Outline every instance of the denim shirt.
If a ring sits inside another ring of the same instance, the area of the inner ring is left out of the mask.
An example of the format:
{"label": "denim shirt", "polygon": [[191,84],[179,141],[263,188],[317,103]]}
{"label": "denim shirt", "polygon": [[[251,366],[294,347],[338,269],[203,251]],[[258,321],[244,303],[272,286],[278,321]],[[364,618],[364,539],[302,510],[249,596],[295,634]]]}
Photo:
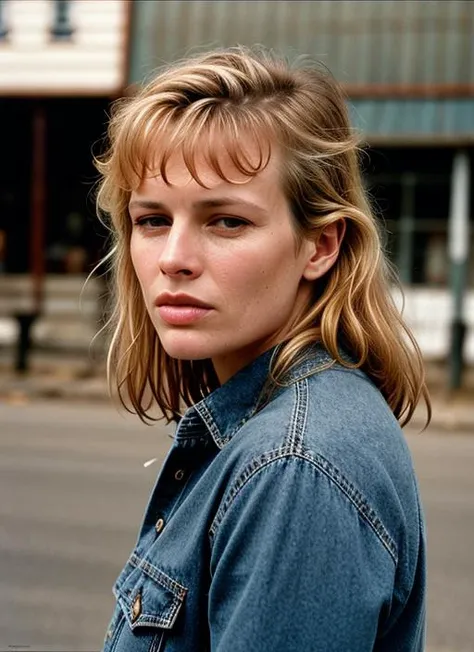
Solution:
{"label": "denim shirt", "polygon": [[116,607],[104,643],[104,652],[314,652],[419,651],[424,649],[425,609],[425,543],[423,517],[411,458],[400,427],[377,388],[361,371],[349,370],[334,363],[323,349],[318,348],[288,375],[284,386],[266,397],[265,390],[271,356],[268,351],[184,414],[152,494],[135,548],[115,584]]}

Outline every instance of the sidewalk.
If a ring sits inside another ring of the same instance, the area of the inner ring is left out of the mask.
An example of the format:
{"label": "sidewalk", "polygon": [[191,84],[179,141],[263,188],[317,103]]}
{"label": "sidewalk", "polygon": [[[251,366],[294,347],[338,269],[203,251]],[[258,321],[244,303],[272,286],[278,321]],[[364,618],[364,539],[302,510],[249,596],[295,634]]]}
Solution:
{"label": "sidewalk", "polygon": [[17,402],[45,399],[60,399],[90,402],[95,401],[103,402],[109,400],[106,377],[106,365],[104,360],[94,362],[87,353],[79,354],[70,351],[60,352],[36,352],[31,356],[29,373],[21,374],[14,371],[12,357],[4,350],[0,356],[0,401]]}
{"label": "sidewalk", "polygon": [[[80,357],[68,355],[64,357],[36,354],[30,373],[22,376],[13,372],[11,361],[4,356],[0,357],[0,403],[21,404],[36,400],[60,400],[84,402],[110,402],[106,381],[105,362],[94,363],[85,355]],[[470,369],[465,375],[466,388],[450,396],[445,388],[445,371],[432,365],[428,370],[428,382],[431,394],[433,413],[430,428],[442,430],[448,434],[452,432],[474,433],[474,370]],[[420,405],[411,422],[411,426],[414,430],[423,428],[426,416],[424,406]]]}

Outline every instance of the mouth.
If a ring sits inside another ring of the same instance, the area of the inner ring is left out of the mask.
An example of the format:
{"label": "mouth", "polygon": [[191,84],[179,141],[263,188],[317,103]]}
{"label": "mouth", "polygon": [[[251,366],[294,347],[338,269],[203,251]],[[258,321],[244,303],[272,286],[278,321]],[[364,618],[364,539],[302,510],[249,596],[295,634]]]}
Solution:
{"label": "mouth", "polygon": [[189,295],[183,294],[172,294],[167,292],[163,292],[157,297],[156,304],[157,307],[168,306],[192,308],[200,308],[208,310],[213,308],[211,305]]}
{"label": "mouth", "polygon": [[169,293],[163,293],[157,298],[156,305],[161,320],[169,325],[180,326],[188,325],[199,321],[208,315],[213,309],[212,305],[207,304],[196,298],[186,295],[173,295]]}

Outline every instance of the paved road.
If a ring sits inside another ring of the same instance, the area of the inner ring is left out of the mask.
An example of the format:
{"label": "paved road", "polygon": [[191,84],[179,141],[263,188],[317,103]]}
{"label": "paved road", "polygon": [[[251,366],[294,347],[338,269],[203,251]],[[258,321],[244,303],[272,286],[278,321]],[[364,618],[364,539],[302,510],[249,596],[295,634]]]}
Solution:
{"label": "paved road", "polygon": [[473,620],[474,596],[474,434],[437,434],[428,430],[425,434],[409,437],[409,443],[413,453],[426,512],[429,545],[428,550],[429,591],[428,598],[428,642],[433,646],[429,652],[474,652],[474,625]]}
{"label": "paved road", "polygon": [[[134,543],[138,526],[160,462],[145,468],[142,463],[152,458],[162,458],[170,443],[167,432],[160,427],[149,428],[106,407],[59,403],[38,403],[17,406],[0,404],[0,651],[19,649],[12,646],[29,646],[31,650],[81,652],[99,650],[113,606],[110,588]],[[430,541],[429,556],[430,587],[429,602],[429,652],[472,652],[474,645],[472,630],[472,609],[474,599],[474,437],[438,434],[434,432],[408,438],[414,455],[426,508]]]}

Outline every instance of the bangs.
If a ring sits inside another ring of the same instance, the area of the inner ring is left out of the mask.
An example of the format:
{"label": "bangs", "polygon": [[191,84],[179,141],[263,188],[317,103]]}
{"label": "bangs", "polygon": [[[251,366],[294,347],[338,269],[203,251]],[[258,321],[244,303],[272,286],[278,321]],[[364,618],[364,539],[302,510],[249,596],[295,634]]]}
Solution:
{"label": "bangs", "polygon": [[206,100],[192,104],[184,109],[152,106],[137,113],[124,122],[115,142],[113,155],[109,162],[109,173],[120,188],[130,192],[137,188],[145,177],[161,176],[167,185],[172,185],[166,172],[171,157],[180,154],[192,178],[203,187],[207,187],[199,173],[204,168],[210,169],[226,182],[235,183],[246,183],[231,177],[234,170],[248,179],[265,169],[271,157],[275,133],[263,111],[246,111],[244,107],[231,106]]}

